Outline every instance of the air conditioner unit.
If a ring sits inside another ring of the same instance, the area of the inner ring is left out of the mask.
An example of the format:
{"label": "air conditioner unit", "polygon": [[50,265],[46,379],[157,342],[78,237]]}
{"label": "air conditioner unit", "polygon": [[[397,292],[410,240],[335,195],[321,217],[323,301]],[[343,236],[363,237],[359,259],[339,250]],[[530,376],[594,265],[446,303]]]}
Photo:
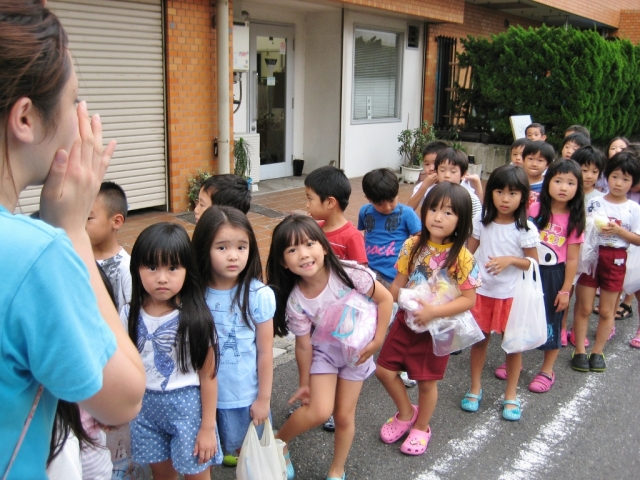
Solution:
{"label": "air conditioner unit", "polygon": [[250,172],[250,176],[252,179],[253,191],[257,191],[257,185],[260,180],[260,134],[254,133],[237,133],[233,136],[235,141],[242,137],[249,147],[251,165]]}

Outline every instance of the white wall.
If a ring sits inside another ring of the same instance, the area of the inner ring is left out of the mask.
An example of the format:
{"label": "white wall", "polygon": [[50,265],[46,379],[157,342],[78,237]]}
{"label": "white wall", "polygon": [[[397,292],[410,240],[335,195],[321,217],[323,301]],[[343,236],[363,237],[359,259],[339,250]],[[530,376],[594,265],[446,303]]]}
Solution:
{"label": "white wall", "polygon": [[[341,165],[348,177],[359,177],[373,169],[385,167],[396,169],[401,163],[401,158],[397,153],[398,145],[397,136],[402,130],[407,128],[407,119],[409,119],[409,128],[417,128],[421,120],[422,87],[424,51],[423,25],[421,28],[419,49],[406,49],[406,37],[407,21],[399,19],[345,10],[344,37],[342,109],[342,131],[340,147]],[[354,50],[354,26],[388,29],[404,33],[402,80],[400,110],[401,121],[393,120],[383,123],[351,124],[352,112],[353,62]]]}
{"label": "white wall", "polygon": [[305,90],[306,94],[304,108],[304,158],[305,162],[304,173],[308,173],[318,167],[328,165],[331,160],[339,161],[340,149],[340,104],[341,100],[340,85],[341,53],[341,31],[342,13],[340,9],[332,11],[307,15],[305,24],[306,34]]}

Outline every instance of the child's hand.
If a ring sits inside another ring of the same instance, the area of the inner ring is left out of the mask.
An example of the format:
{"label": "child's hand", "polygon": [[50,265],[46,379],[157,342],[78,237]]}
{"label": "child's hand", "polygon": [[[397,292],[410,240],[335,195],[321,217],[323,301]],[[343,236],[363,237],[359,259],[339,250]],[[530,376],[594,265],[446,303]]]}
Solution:
{"label": "child's hand", "polygon": [[601,228],[601,233],[608,236],[609,235],[618,235],[622,231],[626,231],[624,228],[619,225],[614,221],[609,221],[606,225]]}
{"label": "child's hand", "polygon": [[310,400],[310,389],[307,385],[303,387],[299,387],[292,397],[289,399],[288,404],[293,404],[296,400],[300,400],[302,405],[308,405]]}
{"label": "child's hand", "polygon": [[262,424],[268,417],[270,409],[270,403],[268,399],[266,400],[256,399],[253,403],[250,408],[250,414],[255,426]]}
{"label": "child's hand", "polygon": [[476,174],[471,174],[467,173],[464,178],[471,184],[477,184],[479,181],[480,183],[480,177]]}
{"label": "child's hand", "polygon": [[215,427],[201,427],[197,435],[193,455],[198,457],[198,463],[202,464],[207,462],[214,457],[218,449],[215,432]]}
{"label": "child's hand", "polygon": [[558,293],[556,297],[554,302],[554,306],[556,306],[556,312],[560,312],[565,310],[568,306],[569,305],[570,295],[569,295],[565,293]]}
{"label": "child's hand", "polygon": [[437,179],[437,172],[433,171],[430,171],[430,172],[426,174],[426,176],[423,181],[423,186],[426,190],[427,189],[436,183]]}
{"label": "child's hand", "polygon": [[485,264],[485,268],[486,268],[488,272],[494,275],[498,275],[500,273],[506,268],[511,265],[511,257],[505,256],[500,257],[489,257],[490,261]]}
{"label": "child's hand", "polygon": [[375,340],[370,341],[359,353],[359,359],[355,366],[358,366],[367,361],[372,355],[378,351],[382,343]]}
{"label": "child's hand", "polygon": [[424,326],[435,318],[436,318],[433,312],[432,306],[424,300],[419,298],[417,301],[420,305],[421,309],[414,312],[415,323],[420,326]]}

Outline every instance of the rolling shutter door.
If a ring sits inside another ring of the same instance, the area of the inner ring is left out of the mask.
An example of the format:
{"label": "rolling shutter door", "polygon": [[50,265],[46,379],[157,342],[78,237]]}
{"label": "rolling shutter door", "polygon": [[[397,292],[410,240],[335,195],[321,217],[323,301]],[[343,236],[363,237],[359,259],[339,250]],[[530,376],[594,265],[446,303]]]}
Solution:
{"label": "rolling shutter door", "polygon": [[[48,7],[58,15],[69,36],[69,46],[74,58],[79,81],[79,97],[87,101],[91,114],[100,113],[104,131],[103,140],[117,139],[118,145],[105,178],[120,184],[126,192],[130,210],[167,204],[167,188],[165,132],[164,69],[162,17],[161,0],[120,1],[106,0],[80,0],[58,1],[49,0]],[[28,188],[21,197],[20,204],[25,214],[38,209],[40,188]]]}

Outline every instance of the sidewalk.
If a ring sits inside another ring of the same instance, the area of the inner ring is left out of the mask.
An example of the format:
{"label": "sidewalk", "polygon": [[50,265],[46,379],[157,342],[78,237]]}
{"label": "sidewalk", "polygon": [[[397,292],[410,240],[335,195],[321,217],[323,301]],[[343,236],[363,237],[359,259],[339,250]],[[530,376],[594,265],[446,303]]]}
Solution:
{"label": "sidewalk", "polygon": [[[299,213],[306,214],[305,203],[306,205],[305,188],[302,186],[286,190],[266,193],[253,193],[251,210],[247,215],[255,232],[260,251],[263,268],[265,267],[271,240],[271,234],[274,227],[287,215],[293,213]],[[174,222],[184,226],[190,236],[196,226],[191,212],[173,213],[144,210],[140,212],[132,212],[126,220],[118,235],[118,240],[129,253],[137,237],[143,229],[150,225],[160,222]],[[361,183],[362,177],[350,179],[352,191],[349,205],[345,213],[347,218],[357,226],[358,214],[361,206],[368,203],[362,191]],[[304,185],[304,176],[297,179],[291,177],[285,181],[269,180],[261,182],[260,185],[265,191],[275,184],[284,185]],[[399,198],[400,203],[405,203],[410,198],[414,185],[401,183],[400,187]]]}

